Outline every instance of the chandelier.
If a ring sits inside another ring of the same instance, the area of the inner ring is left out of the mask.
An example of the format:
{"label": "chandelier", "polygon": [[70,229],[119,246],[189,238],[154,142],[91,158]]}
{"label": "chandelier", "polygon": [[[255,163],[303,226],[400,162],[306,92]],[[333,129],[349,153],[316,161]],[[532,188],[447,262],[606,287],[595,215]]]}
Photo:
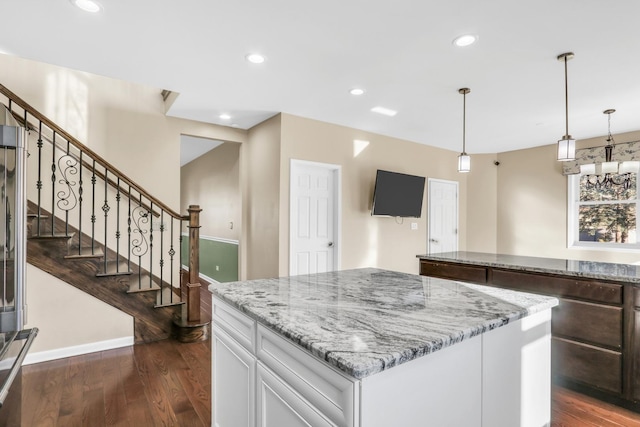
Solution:
{"label": "chandelier", "polygon": [[624,161],[620,164],[616,161],[611,160],[615,144],[610,128],[610,123],[611,115],[617,110],[613,109],[607,109],[602,113],[608,115],[608,135],[606,140],[607,144],[604,146],[605,152],[605,162],[598,164],[585,164],[580,166],[580,174],[586,176],[586,184],[587,188],[603,189],[609,189],[618,187],[626,190],[630,188],[635,178],[633,174],[638,172],[640,168],[640,161]]}

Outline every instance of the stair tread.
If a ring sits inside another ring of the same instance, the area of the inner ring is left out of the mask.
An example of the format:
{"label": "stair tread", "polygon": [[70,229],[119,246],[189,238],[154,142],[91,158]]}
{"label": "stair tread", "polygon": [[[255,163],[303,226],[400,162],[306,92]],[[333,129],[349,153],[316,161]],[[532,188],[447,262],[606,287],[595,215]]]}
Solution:
{"label": "stair tread", "polygon": [[161,286],[156,280],[152,279],[150,281],[150,276],[147,274],[142,274],[141,276],[135,275],[131,275],[129,278],[129,288],[127,293],[133,293],[142,292],[157,291],[161,290]]}
{"label": "stair tread", "polygon": [[107,261],[106,269],[104,269],[104,263],[99,267],[104,270],[96,274],[97,277],[103,277],[123,275],[131,275],[132,271],[128,267],[126,262]]}
{"label": "stair tread", "polygon": [[79,250],[75,247],[70,249],[70,254],[63,257],[66,259],[74,259],[97,258],[101,258],[104,256],[104,252],[100,249],[93,248],[89,247],[84,247]]}
{"label": "stair tread", "polygon": [[70,239],[74,237],[75,233],[67,233],[69,234],[61,233],[47,233],[49,234],[32,235],[27,238],[32,239],[40,239],[44,240],[49,239]]}
{"label": "stair tread", "polygon": [[153,306],[156,308],[164,307],[173,306],[184,304],[184,301],[181,301],[179,293],[180,289],[178,288],[173,288],[173,289],[169,286],[165,286],[161,291],[157,293],[156,298],[156,304]]}

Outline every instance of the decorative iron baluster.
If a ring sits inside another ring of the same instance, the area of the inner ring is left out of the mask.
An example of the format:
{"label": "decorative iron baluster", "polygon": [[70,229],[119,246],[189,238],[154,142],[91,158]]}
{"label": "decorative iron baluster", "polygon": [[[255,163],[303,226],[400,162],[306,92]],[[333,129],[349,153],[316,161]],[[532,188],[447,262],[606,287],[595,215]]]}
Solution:
{"label": "decorative iron baluster", "polygon": [[[96,221],[95,208],[96,182],[95,167],[96,163],[95,158],[92,163],[92,175],[91,179],[92,187],[92,208],[91,221],[92,225],[91,236],[91,247],[92,253],[95,253],[95,225]],[[106,257],[106,245],[105,250],[103,255]]]}
{"label": "decorative iron baluster", "polygon": [[115,233],[116,239],[116,257],[117,263],[119,266],[119,258],[120,236],[120,202],[121,198],[120,187],[120,177],[118,177],[117,182],[116,205],[116,235]]}
{"label": "decorative iron baluster", "polygon": [[127,259],[127,265],[128,271],[131,271],[131,221],[132,223],[131,217],[132,213],[131,208],[131,187],[129,184],[128,191],[128,214],[127,225],[128,243],[127,248],[128,252]]}
{"label": "decorative iron baluster", "polygon": [[[107,194],[108,186],[108,169],[105,168],[104,181],[104,203],[102,207],[102,211],[104,212],[104,265],[104,272],[107,273],[108,257],[107,258],[108,236],[108,213],[110,209],[108,202]],[[116,259],[116,272],[118,272],[118,263]]]}
{"label": "decorative iron baluster", "polygon": [[38,142],[37,140],[38,154],[38,174],[36,186],[37,188],[37,236],[41,235],[40,231],[41,223],[41,192],[43,185],[41,177],[42,153],[43,142],[42,137],[42,121],[39,121]]}
{"label": "decorative iron baluster", "polygon": [[67,142],[67,150],[65,154],[58,159],[58,170],[60,171],[61,179],[57,183],[64,185],[63,190],[58,191],[57,194],[58,199],[57,204],[58,208],[65,211],[65,235],[68,235],[69,217],[69,211],[77,206],[77,197],[72,188],[77,184],[70,178],[78,173],[77,160],[69,154],[69,142]]}
{"label": "decorative iron baluster", "polygon": [[174,240],[174,222],[175,218],[171,217],[170,236],[170,248],[168,253],[170,257],[170,286],[172,291],[171,294],[171,303],[173,303],[173,287],[174,281],[173,283],[174,271],[174,258],[175,252],[173,244]]}
{"label": "decorative iron baluster", "polygon": [[164,234],[164,209],[161,209],[160,220],[160,225],[159,229],[160,233],[160,258],[159,262],[160,270],[160,285],[161,289],[160,298],[160,304],[164,303],[163,302],[163,297],[162,290],[164,286],[163,277],[164,258],[163,254]]}
{"label": "decorative iron baluster", "polygon": [[78,240],[78,255],[81,255],[82,249],[82,218],[83,184],[83,178],[82,180],[83,172],[83,151],[80,151],[79,160],[79,177],[78,200],[79,209],[78,220],[79,227]]}
{"label": "decorative iron baluster", "polygon": [[149,231],[150,229],[149,236],[149,288],[151,289],[153,284],[152,280],[153,276],[153,201],[150,204],[150,224]]}
{"label": "decorative iron baluster", "polygon": [[56,150],[56,133],[54,130],[53,134],[52,151],[52,160],[51,169],[52,173],[51,178],[52,183],[51,204],[51,235],[54,236],[55,216],[55,198],[56,194],[55,190],[56,170],[55,154]]}
{"label": "decorative iron baluster", "polygon": [[145,236],[147,234],[147,230],[142,229],[142,225],[149,223],[150,212],[143,208],[142,203],[142,195],[140,195],[139,205],[133,209],[131,217],[134,225],[132,232],[134,235],[139,233],[139,238],[134,237],[131,243],[132,247],[131,251],[133,255],[138,257],[138,289],[141,289],[141,281],[142,263],[141,259],[149,250],[149,245]]}

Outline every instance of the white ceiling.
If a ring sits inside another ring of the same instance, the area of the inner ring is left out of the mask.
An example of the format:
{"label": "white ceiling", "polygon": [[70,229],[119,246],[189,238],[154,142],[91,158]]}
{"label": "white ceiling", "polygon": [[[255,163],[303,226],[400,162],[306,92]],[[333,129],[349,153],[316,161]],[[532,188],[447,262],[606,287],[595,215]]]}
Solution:
{"label": "white ceiling", "polygon": [[[571,50],[577,55],[569,64],[569,131],[578,140],[605,134],[607,123],[602,111],[610,107],[618,110],[611,118],[613,134],[640,129],[640,38],[638,31],[640,0],[547,0],[525,1],[503,0],[325,0],[317,3],[297,0],[188,0],[101,0],[105,11],[92,16],[73,7],[68,0],[3,1],[0,31],[0,52],[170,90],[180,94],[169,112],[173,116],[248,128],[280,111],[458,151],[462,140],[462,97],[457,90],[462,87],[472,88],[467,98],[467,152],[499,152],[553,143],[564,134],[564,68],[557,55]],[[478,34],[479,42],[467,48],[454,48],[451,40],[464,33]],[[264,65],[249,64],[244,58],[248,52],[260,52],[268,58]],[[392,119],[369,111],[378,105],[399,111]],[[347,92],[357,86],[367,91],[357,98]],[[232,120],[219,120],[220,113],[230,113]]]}

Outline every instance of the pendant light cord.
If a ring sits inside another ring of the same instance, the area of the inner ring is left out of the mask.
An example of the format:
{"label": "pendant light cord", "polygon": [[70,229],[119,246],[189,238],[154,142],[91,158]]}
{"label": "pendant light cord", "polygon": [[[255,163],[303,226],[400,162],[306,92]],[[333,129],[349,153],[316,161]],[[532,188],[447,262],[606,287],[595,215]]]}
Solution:
{"label": "pendant light cord", "polygon": [[462,153],[466,155],[466,92],[467,91],[463,92],[463,148]]}
{"label": "pendant light cord", "polygon": [[568,79],[567,74],[568,76],[567,69],[567,57],[565,54],[564,58],[565,78],[565,125],[566,123],[565,131],[565,135],[569,135],[568,128],[569,130],[568,121]]}

